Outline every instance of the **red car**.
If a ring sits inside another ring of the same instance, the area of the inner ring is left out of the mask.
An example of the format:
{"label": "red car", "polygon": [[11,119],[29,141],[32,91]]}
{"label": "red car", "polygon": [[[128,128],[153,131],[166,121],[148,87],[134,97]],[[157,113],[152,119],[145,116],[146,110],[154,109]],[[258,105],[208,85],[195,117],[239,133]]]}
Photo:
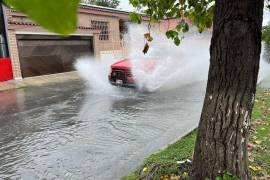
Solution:
{"label": "red car", "polygon": [[[132,72],[132,64],[133,64],[130,59],[125,59],[120,61],[119,61],[111,65],[111,72],[109,75],[109,81],[112,85],[119,86],[135,88],[137,87],[136,84],[136,80],[133,75]],[[156,63],[155,62],[155,61],[147,59],[142,59],[138,60],[134,60],[134,64],[136,64],[136,67],[145,72],[151,72],[154,68]]]}

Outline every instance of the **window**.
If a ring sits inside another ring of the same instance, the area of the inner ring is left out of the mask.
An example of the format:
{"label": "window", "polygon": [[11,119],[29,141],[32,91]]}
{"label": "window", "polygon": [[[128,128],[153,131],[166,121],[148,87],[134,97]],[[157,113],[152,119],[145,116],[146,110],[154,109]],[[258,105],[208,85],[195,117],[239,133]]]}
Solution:
{"label": "window", "polygon": [[6,35],[5,24],[3,10],[1,4],[0,5],[0,58],[7,57],[8,57],[8,53],[6,39]]}
{"label": "window", "polygon": [[0,34],[0,58],[7,57],[8,56],[6,47],[8,46],[6,44],[5,41],[3,34]]}
{"label": "window", "polygon": [[92,20],[91,23],[92,28],[96,29],[101,30],[101,32],[99,36],[99,40],[109,40],[109,23],[104,21],[96,21]]}

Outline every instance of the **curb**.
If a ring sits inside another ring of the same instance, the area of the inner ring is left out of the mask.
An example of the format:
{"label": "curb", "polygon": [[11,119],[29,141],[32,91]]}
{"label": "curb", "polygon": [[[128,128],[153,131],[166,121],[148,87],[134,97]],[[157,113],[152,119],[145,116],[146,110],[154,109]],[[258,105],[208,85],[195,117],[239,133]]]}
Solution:
{"label": "curb", "polygon": [[80,80],[80,78],[76,70],[71,72],[63,73],[48,75],[33,77],[27,78],[20,80],[13,80],[4,82],[0,82],[0,92],[5,91],[19,89],[29,87],[38,87],[51,84],[55,84],[63,82],[71,81],[76,80]]}

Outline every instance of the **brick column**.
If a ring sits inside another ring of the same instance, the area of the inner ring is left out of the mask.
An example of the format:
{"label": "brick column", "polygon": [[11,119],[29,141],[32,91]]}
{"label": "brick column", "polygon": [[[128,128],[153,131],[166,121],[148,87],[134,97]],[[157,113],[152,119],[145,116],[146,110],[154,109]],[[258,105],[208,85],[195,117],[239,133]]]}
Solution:
{"label": "brick column", "polygon": [[100,45],[99,34],[94,34],[93,38],[94,48],[94,55],[96,59],[100,58]]}
{"label": "brick column", "polygon": [[19,56],[17,42],[16,35],[14,30],[10,30],[9,28],[8,33],[8,38],[10,53],[11,58],[12,66],[13,71],[14,79],[22,79],[21,67],[20,66]]}

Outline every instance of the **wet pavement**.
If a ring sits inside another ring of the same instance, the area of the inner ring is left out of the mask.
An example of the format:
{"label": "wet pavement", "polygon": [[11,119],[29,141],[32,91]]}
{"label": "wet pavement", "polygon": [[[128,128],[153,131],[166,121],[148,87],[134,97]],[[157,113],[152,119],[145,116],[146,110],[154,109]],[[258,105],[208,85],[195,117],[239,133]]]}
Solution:
{"label": "wet pavement", "polygon": [[130,90],[122,90],[116,93],[108,94],[99,94],[89,91],[81,81],[73,81],[56,85],[26,88],[13,91],[0,92],[0,104],[0,179],[74,179],[117,179],[135,169],[140,165],[145,157],[173,142],[193,129],[197,126],[201,109],[204,92],[203,85],[199,83],[189,84],[178,88],[150,93],[141,93]]}
{"label": "wet pavement", "polygon": [[[199,76],[204,76],[201,69],[192,67],[180,70],[183,72],[179,82],[172,81],[172,85],[181,84],[177,87],[162,89],[152,93],[146,93],[125,89],[118,90],[111,88],[106,89],[102,88],[109,86],[106,77],[100,85],[107,85],[89,89],[80,79],[48,86],[32,87],[10,91],[0,92],[0,179],[21,179],[25,180],[42,179],[72,179],[115,180],[140,166],[144,158],[174,142],[178,139],[192,130],[197,126],[201,110],[205,87],[204,83],[193,81],[189,83],[195,76],[190,76],[199,71]],[[264,45],[263,60],[259,77],[260,86],[270,88],[270,72],[269,57],[270,47]],[[99,76],[85,75],[92,81],[92,85],[96,85]],[[98,68],[94,67],[100,72]]]}

